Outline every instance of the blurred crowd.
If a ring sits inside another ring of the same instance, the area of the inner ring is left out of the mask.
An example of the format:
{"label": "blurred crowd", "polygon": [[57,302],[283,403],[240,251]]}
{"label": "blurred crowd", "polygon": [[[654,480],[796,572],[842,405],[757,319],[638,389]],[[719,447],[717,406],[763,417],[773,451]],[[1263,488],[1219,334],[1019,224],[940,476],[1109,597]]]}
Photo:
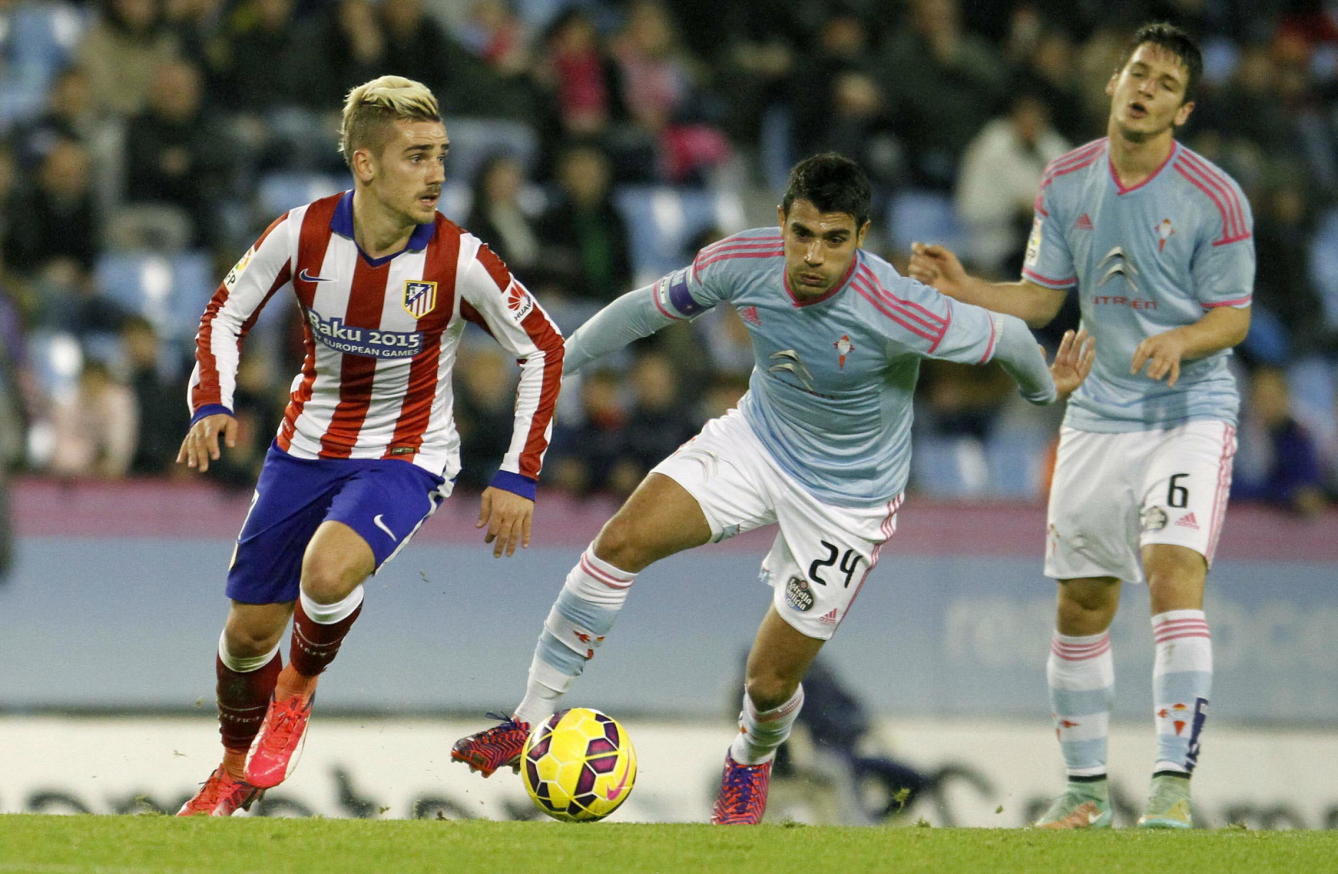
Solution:
{"label": "blurred crowd", "polygon": [[[813,151],[836,149],[862,162],[876,185],[873,250],[902,265],[912,238],[950,243],[977,273],[1016,277],[1038,181],[1046,161],[1105,132],[1107,81],[1134,26],[1153,18],[1176,21],[1202,37],[1207,62],[1200,102],[1182,139],[1232,173],[1252,202],[1259,262],[1252,333],[1235,358],[1244,398],[1236,494],[1308,515],[1321,510],[1338,485],[1338,418],[1334,414],[1338,316],[1338,6],[1310,0],[1158,0],[1113,4],[1082,0],[807,0],[126,0],[0,0],[0,502],[6,475],[22,469],[62,477],[168,476],[188,419],[184,396],[195,322],[218,279],[278,212],[349,184],[335,147],[338,112],[348,88],[384,72],[418,78],[439,94],[453,144],[443,211],[494,246],[568,333],[601,304],[691,257],[697,247],[743,227],[770,224],[788,166]],[[564,391],[545,482],[575,494],[622,493],[705,420],[737,402],[752,366],[746,333],[734,313],[716,311],[597,366]],[[1001,372],[927,363],[919,403],[912,489],[928,495],[1030,497],[1042,493],[1057,414],[1022,404]],[[276,299],[248,341],[236,399],[243,444],[209,474],[248,488],[280,414],[300,353],[300,327],[292,301]],[[485,336],[468,336],[455,379],[467,488],[487,482],[510,434],[515,368]],[[1050,342],[1077,318],[1070,308],[1043,338]]]}

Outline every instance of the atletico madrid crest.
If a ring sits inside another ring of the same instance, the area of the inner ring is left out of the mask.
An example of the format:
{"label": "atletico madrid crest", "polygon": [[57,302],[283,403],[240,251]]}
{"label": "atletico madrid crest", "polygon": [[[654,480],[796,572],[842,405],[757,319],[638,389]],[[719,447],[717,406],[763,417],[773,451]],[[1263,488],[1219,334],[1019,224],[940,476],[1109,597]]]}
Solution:
{"label": "atletico madrid crest", "polygon": [[421,318],[433,310],[437,301],[437,281],[410,281],[406,280],[404,286],[402,306],[413,318]]}

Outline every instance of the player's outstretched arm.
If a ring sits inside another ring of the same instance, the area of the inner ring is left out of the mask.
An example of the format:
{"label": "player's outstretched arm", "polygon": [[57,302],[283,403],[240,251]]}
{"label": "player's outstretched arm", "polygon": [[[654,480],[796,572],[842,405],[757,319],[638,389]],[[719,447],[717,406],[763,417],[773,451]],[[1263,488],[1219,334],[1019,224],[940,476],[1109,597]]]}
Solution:
{"label": "player's outstretched arm", "polygon": [[222,413],[202,417],[192,425],[181,445],[176,460],[178,464],[184,463],[190,468],[196,468],[202,473],[207,471],[211,460],[217,461],[221,456],[220,437],[228,448],[235,448],[237,435],[239,428],[237,420],[234,416]]}
{"label": "player's outstretched arm", "polygon": [[1062,307],[1067,291],[1048,288],[1026,280],[1014,282],[992,282],[969,275],[956,255],[948,248],[940,245],[914,242],[908,271],[909,276],[957,300],[1021,318],[1032,328],[1040,328],[1052,321]]}
{"label": "player's outstretched arm", "polygon": [[531,537],[534,501],[501,488],[489,487],[482,492],[479,517],[475,528],[486,528],[485,543],[494,544],[493,557],[512,556],[517,547],[528,548]]}
{"label": "player's outstretched arm", "polygon": [[1091,371],[1095,358],[1095,338],[1091,337],[1084,328],[1076,332],[1072,330],[1066,331],[1049,369],[1059,398],[1064,399],[1079,387]]}
{"label": "player's outstretched arm", "polygon": [[565,341],[564,374],[573,373],[592,361],[655,332],[677,320],[656,306],[654,285],[627,292],[604,307],[582,325]]}

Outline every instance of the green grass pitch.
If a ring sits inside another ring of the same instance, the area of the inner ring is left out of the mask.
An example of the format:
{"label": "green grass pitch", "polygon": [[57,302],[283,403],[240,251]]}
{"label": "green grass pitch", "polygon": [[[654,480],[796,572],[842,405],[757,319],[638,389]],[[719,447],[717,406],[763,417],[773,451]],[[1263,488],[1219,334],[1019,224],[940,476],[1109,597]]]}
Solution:
{"label": "green grass pitch", "polygon": [[531,872],[715,872],[772,874],[829,872],[988,872],[992,873],[1197,872],[1253,874],[1338,871],[1338,831],[1255,832],[1238,830],[1171,832],[1112,831],[1079,833],[913,827],[849,828],[773,825],[724,828],[693,824],[567,824],[531,822],[291,819],[251,818],[219,819],[154,816],[50,816],[0,815],[0,872],[132,874],[207,872],[394,872],[480,872],[516,874]]}

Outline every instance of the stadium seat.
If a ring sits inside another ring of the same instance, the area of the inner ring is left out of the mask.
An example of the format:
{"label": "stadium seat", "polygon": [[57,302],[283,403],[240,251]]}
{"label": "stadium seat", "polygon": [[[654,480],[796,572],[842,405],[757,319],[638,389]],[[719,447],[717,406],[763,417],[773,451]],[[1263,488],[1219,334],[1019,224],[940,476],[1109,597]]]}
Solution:
{"label": "stadium seat", "polygon": [[889,205],[886,232],[894,252],[900,255],[908,252],[912,242],[917,241],[942,244],[961,252],[966,244],[965,232],[949,194],[921,189],[906,189],[893,196]]}
{"label": "stadium seat", "polygon": [[304,172],[278,171],[267,174],[260,179],[258,186],[257,204],[265,224],[291,209],[322,197],[345,190],[352,184],[350,179],[329,174]]}
{"label": "stadium seat", "polygon": [[500,119],[474,118],[452,118],[449,122],[450,147],[446,168],[447,177],[454,182],[470,185],[484,161],[496,154],[506,154],[516,159],[527,173],[532,168],[539,151],[537,135],[531,126],[520,122]]}
{"label": "stadium seat", "polygon": [[694,236],[713,226],[730,233],[741,229],[745,223],[742,200],[734,193],[651,186],[625,186],[615,190],[614,201],[628,226],[635,279],[638,284],[652,281],[667,272],[687,264],[694,253],[687,250]]}
{"label": "stadium seat", "polygon": [[67,2],[17,4],[7,15],[0,16],[0,47],[3,51],[3,73],[0,77],[0,131],[6,130],[16,123],[35,117],[45,109],[48,88],[56,73],[69,64],[73,52],[85,30],[87,17]]}
{"label": "stadium seat", "polygon": [[140,251],[106,253],[100,257],[94,273],[101,293],[130,311],[139,313],[151,321],[165,341],[176,343],[187,342],[194,334],[200,316],[216,284],[212,262],[207,252],[187,251],[172,255]]}

